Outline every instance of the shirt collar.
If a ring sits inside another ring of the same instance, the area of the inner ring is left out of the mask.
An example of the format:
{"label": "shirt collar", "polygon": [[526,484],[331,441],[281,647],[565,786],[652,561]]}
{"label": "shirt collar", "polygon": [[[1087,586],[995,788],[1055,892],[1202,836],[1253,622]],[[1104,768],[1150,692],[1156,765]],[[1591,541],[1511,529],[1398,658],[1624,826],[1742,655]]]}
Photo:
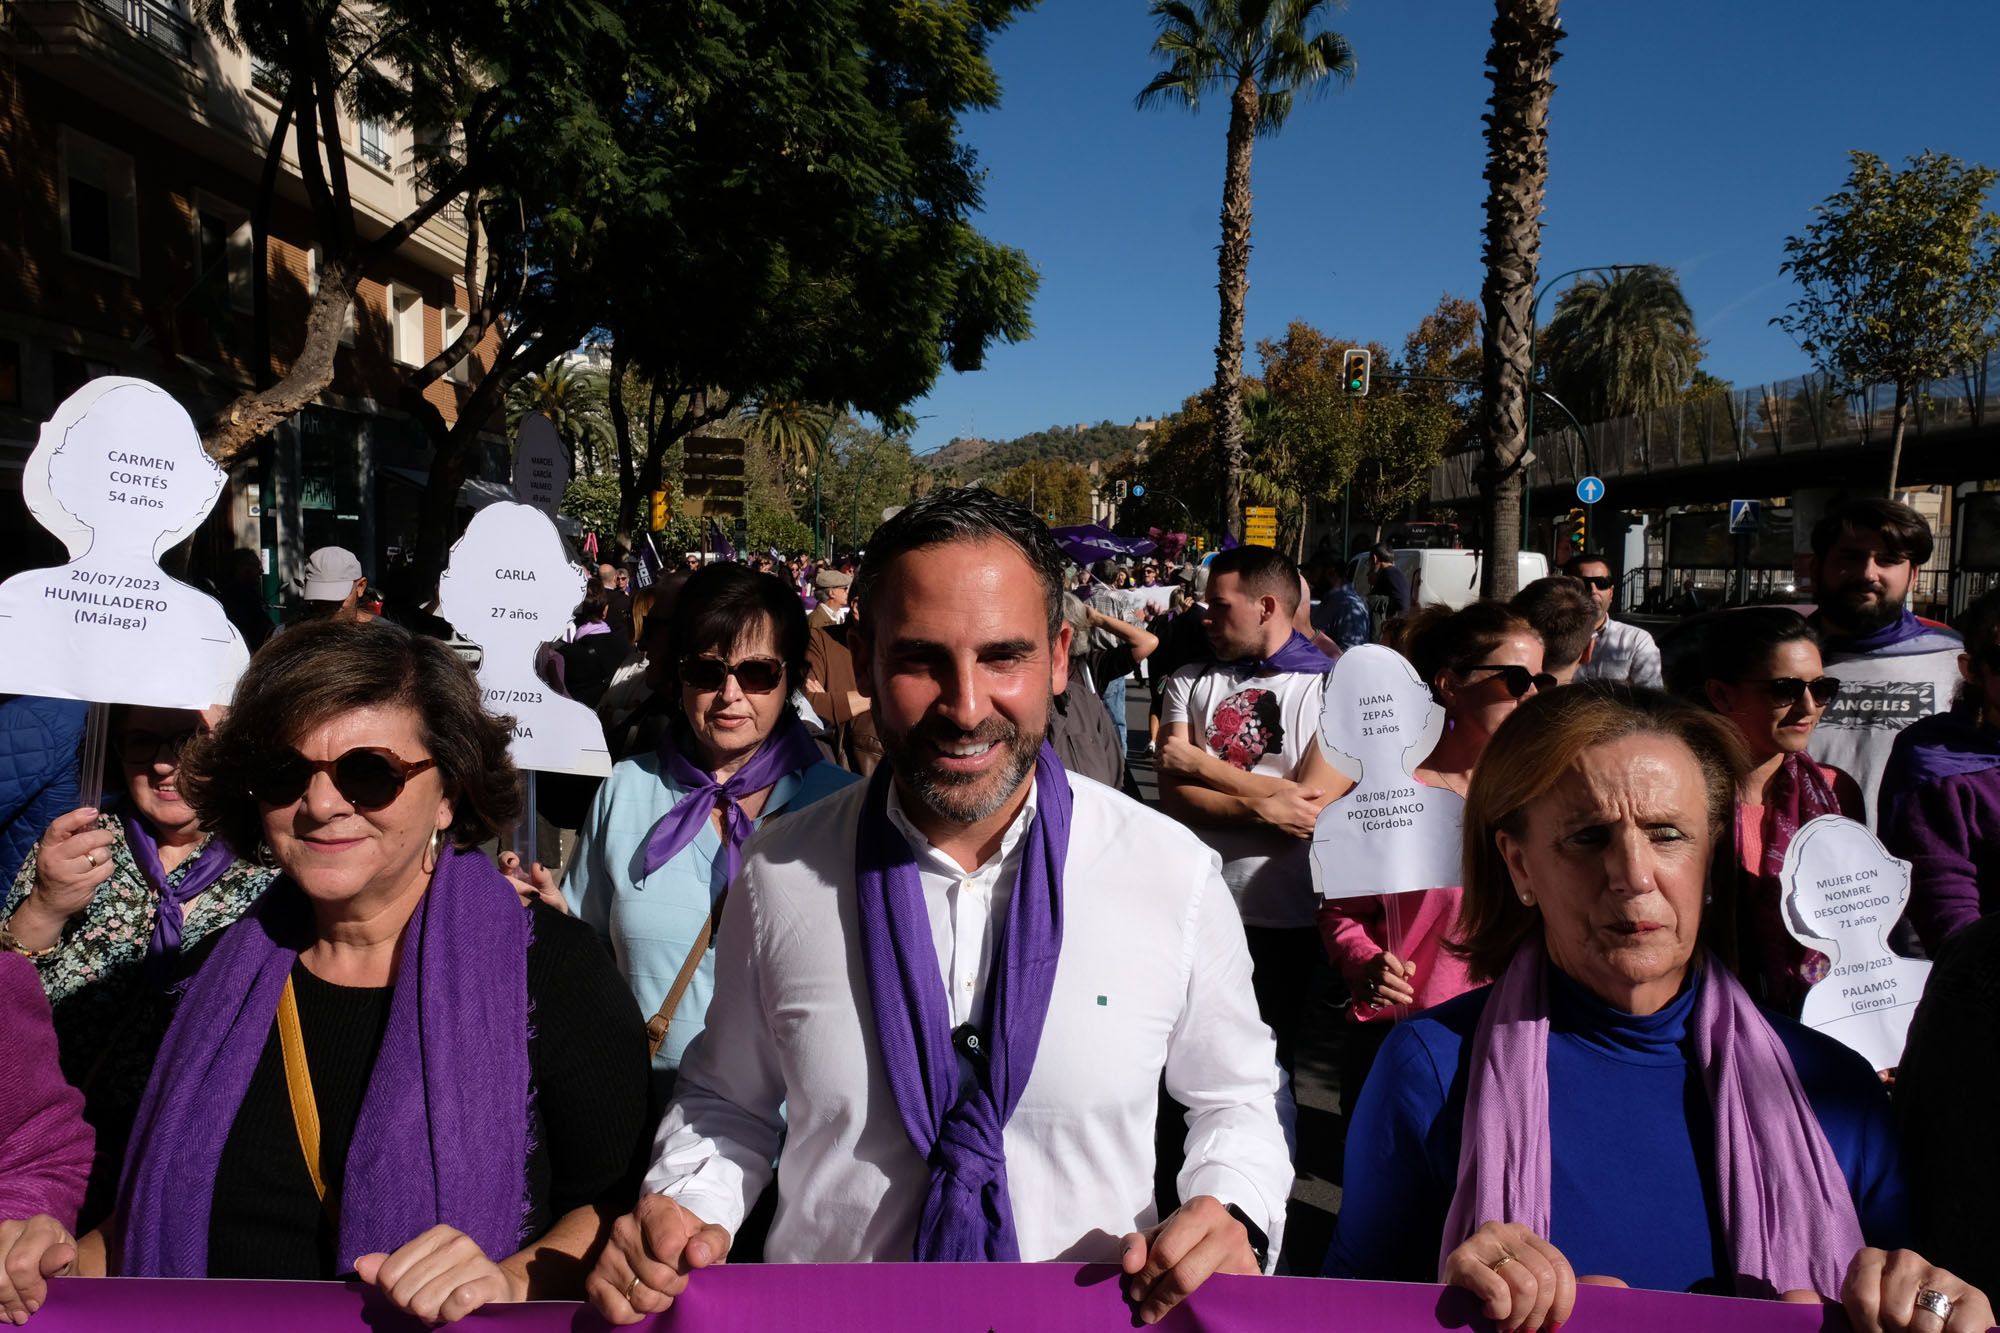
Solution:
{"label": "shirt collar", "polygon": [[986,872],[1012,854],[1031,824],[1037,809],[1038,795],[1032,770],[1028,776],[1029,790],[1026,800],[1004,833],[1000,846],[993,856],[971,871],[967,871],[953,858],[939,850],[909,818],[895,781],[890,782],[886,809],[889,818],[908,843],[923,868],[958,879],[964,879]]}

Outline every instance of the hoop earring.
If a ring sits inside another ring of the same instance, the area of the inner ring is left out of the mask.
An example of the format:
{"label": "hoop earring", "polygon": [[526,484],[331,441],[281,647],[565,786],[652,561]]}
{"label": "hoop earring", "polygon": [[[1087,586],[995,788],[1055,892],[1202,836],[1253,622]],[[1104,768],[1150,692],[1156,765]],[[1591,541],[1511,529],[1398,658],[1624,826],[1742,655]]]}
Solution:
{"label": "hoop earring", "polygon": [[257,864],[264,869],[276,869],[278,865],[275,855],[268,842],[260,838],[255,857]]}
{"label": "hoop earring", "polygon": [[444,829],[434,829],[432,837],[429,841],[423,869],[426,874],[434,873],[437,868],[441,854]]}

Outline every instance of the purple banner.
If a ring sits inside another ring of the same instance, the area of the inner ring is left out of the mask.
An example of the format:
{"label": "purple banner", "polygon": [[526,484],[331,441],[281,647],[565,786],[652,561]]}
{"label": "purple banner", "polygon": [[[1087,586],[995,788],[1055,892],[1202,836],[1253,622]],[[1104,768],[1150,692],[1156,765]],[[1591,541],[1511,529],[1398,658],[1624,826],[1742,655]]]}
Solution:
{"label": "purple banner", "polygon": [[[635,1327],[661,1333],[780,1333],[784,1330],[865,1329],[879,1333],[1129,1333],[1135,1326],[1112,1269],[1102,1265],[727,1265],[698,1275],[671,1311]],[[111,1333],[139,1328],[158,1333],[383,1333],[425,1326],[393,1313],[357,1284],[68,1278],[54,1283],[44,1307],[27,1325],[40,1333]],[[1286,1278],[1217,1277],[1157,1327],[1165,1333],[1419,1333],[1485,1327],[1465,1293],[1434,1286]],[[1582,1333],[1844,1333],[1848,1325],[1837,1308],[1586,1287],[1565,1330]],[[470,1332],[566,1333],[607,1327],[588,1307],[555,1302],[490,1307],[461,1322]]]}

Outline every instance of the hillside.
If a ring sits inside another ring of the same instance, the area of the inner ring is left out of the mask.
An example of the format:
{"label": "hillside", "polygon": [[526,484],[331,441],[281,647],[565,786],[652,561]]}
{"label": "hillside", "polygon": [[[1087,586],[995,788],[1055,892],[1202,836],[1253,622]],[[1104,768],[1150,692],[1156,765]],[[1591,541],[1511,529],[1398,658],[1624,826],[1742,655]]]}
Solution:
{"label": "hillside", "polygon": [[1088,465],[1094,462],[1108,462],[1123,454],[1139,450],[1150,437],[1131,426],[1105,422],[1079,428],[1057,426],[1003,442],[957,438],[921,460],[935,472],[950,472],[961,484],[993,480],[1026,462],[1049,459]]}

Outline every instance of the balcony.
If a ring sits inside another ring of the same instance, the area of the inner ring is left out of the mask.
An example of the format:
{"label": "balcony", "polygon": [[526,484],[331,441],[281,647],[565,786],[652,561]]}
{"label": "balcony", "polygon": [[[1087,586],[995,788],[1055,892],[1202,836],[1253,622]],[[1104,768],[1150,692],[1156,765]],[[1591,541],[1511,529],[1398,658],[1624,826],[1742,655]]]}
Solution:
{"label": "balcony", "polygon": [[160,0],[94,0],[98,7],[120,18],[131,30],[163,50],[184,61],[191,60],[194,52],[195,28],[175,7]]}

